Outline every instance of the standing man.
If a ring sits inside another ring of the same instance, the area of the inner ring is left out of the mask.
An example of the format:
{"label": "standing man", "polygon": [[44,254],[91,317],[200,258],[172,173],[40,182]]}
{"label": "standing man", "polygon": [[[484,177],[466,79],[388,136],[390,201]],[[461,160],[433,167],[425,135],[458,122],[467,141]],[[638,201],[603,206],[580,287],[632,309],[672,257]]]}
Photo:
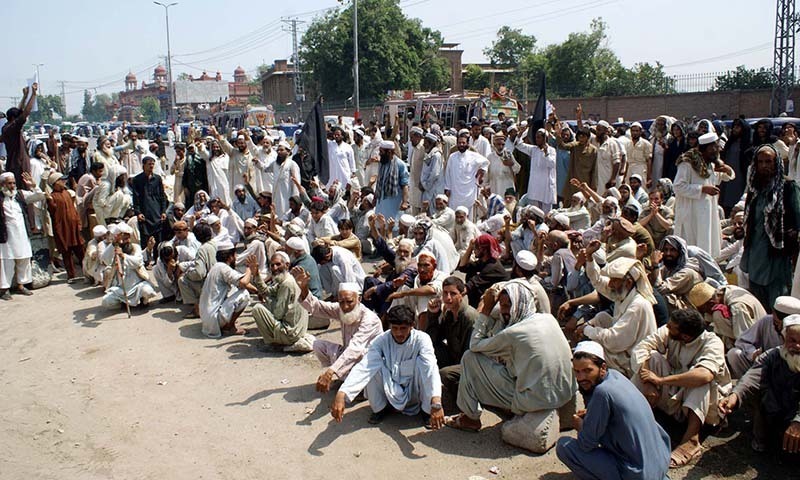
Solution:
{"label": "standing man", "polygon": [[[472,218],[472,211],[478,192],[478,186],[482,184],[489,165],[489,161],[476,152],[469,150],[469,135],[461,134],[457,139],[456,145],[457,151],[452,153],[447,162],[444,183],[445,193],[450,199],[450,208],[456,209],[462,206],[468,209],[468,218]],[[484,141],[488,142],[485,138],[479,135]]]}
{"label": "standing man", "polygon": [[473,121],[471,124],[469,142],[468,146],[472,148],[473,150],[486,159],[488,159],[488,157],[491,152],[491,145],[488,139],[482,134],[483,126],[479,121]]}
{"label": "standing man", "polygon": [[771,307],[777,297],[790,294],[792,279],[792,260],[797,251],[797,231],[800,226],[800,189],[794,181],[784,179],[782,162],[773,145],[767,144],[757,148],[749,173],[745,211],[745,229],[744,248],[740,266],[741,270],[748,274],[750,291],[764,306]]}
{"label": "standing man", "polygon": [[596,136],[592,139],[594,145],[597,149],[597,165],[596,176],[597,193],[603,195],[607,189],[617,186],[617,178],[621,171],[622,155],[621,149],[618,142],[609,133],[612,127],[605,120],[601,120],[596,127]]}
{"label": "standing man", "polygon": [[[12,280],[16,277],[18,287],[17,292],[28,297],[33,294],[24,286],[32,282],[31,261],[32,253],[31,244],[29,240],[30,222],[28,205],[45,199],[45,195],[40,191],[17,190],[15,174],[9,171],[0,175],[0,223],[0,283],[0,299],[11,300],[10,290]],[[29,189],[35,188],[29,173],[23,172],[22,177]]]}
{"label": "standing man", "polygon": [[298,195],[299,191],[297,186],[301,180],[299,165],[291,158],[291,147],[284,139],[277,144],[275,161],[271,168],[273,183],[270,188],[273,194],[273,198],[272,202],[275,207],[275,211],[280,218],[290,210],[290,198]]}
{"label": "standing man", "polygon": [[161,241],[161,223],[166,220],[166,213],[168,204],[161,177],[154,173],[156,159],[149,154],[142,158],[142,172],[133,178],[131,188],[133,199],[133,206],[138,222],[141,247],[145,247],[152,236],[157,243]]}
{"label": "standing man", "polygon": [[649,142],[642,138],[642,125],[638,122],[633,122],[630,127],[631,140],[625,145],[626,151],[626,166],[625,179],[628,183],[632,175],[638,175],[647,181],[647,185],[651,185],[653,180],[652,157],[652,146]]}
{"label": "standing man", "polygon": [[605,360],[603,347],[595,342],[587,341],[577,344],[571,364],[587,409],[577,413],[574,418],[574,424],[578,433],[577,438],[563,437],[557,442],[556,455],[580,479],[610,479],[619,478],[643,480],[660,480],[667,477],[670,454],[670,440],[668,435],[658,424],[647,402],[627,378],[615,370],[609,369]]}
{"label": "standing man", "polygon": [[[79,264],[83,264],[84,250],[84,243],[81,234],[81,221],[79,217],[73,192],[67,189],[64,182],[68,177],[62,177],[61,173],[51,172],[47,181],[53,192],[46,195],[48,208],[52,222],[53,235],[57,251],[62,255],[62,261],[65,267],[69,284],[77,281],[73,254],[78,260]],[[89,275],[84,271],[84,276]]]}
{"label": "standing man", "polygon": [[423,142],[424,131],[420,126],[415,126],[410,129],[409,138],[409,150],[407,158],[410,166],[410,184],[412,187],[409,196],[409,202],[412,209],[412,213],[416,215],[420,213],[420,207],[422,204],[420,184],[423,165],[423,160],[426,156],[426,152]]}
{"label": "standing man", "polygon": [[380,164],[377,182],[375,188],[375,195],[377,199],[376,214],[381,215],[387,218],[393,217],[398,220],[402,212],[410,208],[409,197],[409,176],[408,167],[395,155],[394,142],[390,141],[381,141],[379,150]]}
{"label": "standing man", "polygon": [[539,129],[534,136],[535,146],[522,142],[518,143],[516,148],[530,157],[531,172],[528,183],[527,194],[530,203],[538,207],[546,214],[550,211],[553,205],[557,202],[556,181],[556,149],[547,144],[547,133],[545,129]]}
{"label": "standing man", "polygon": [[186,149],[186,156],[183,169],[182,186],[184,192],[186,204],[194,200],[197,191],[209,191],[208,180],[208,176],[206,170],[206,162],[198,153],[197,145],[202,142],[202,138],[197,138],[194,143],[187,144]]}
{"label": "standing man", "polygon": [[92,159],[88,151],[88,138],[80,136],[82,137],[77,137],[77,148],[73,150],[69,159],[68,172],[71,185],[76,185],[83,175],[89,173],[92,161]]}
{"label": "standing man", "polygon": [[[698,147],[690,149],[679,158],[674,187],[676,199],[674,209],[675,213],[674,230],[675,235],[684,239],[688,245],[698,246],[715,258],[719,256],[721,248],[721,230],[718,212],[718,196],[720,191],[718,186],[721,182],[735,179],[735,174],[731,168],[718,160],[717,134],[711,132],[700,137]],[[786,294],[778,292],[775,296]]]}
{"label": "standing man", "polygon": [[6,113],[6,122],[2,127],[0,138],[5,146],[7,158],[4,171],[14,173],[15,185],[26,185],[22,176],[23,172],[30,172],[30,163],[25,141],[23,134],[23,129],[30,113],[33,107],[38,90],[38,83],[34,83],[31,87],[31,95],[26,104],[25,102],[29,92],[28,87],[23,88],[23,96],[18,108],[10,108]]}
{"label": "standing man", "polygon": [[[325,188],[328,189],[337,179],[342,188],[347,186],[350,181],[350,178],[354,177],[356,172],[355,159],[352,147],[347,143],[343,141],[344,137],[344,133],[342,128],[338,126],[332,127],[333,135],[333,140],[328,140],[329,178]],[[392,150],[395,146],[392,142]]]}
{"label": "standing man", "polygon": [[[246,136],[240,131],[235,140],[235,146],[230,143],[227,139],[214,130],[214,131],[222,149],[230,157],[230,162],[228,172],[228,183],[229,191],[233,191],[233,187],[237,184],[243,181],[245,177],[249,178],[253,161],[253,157],[247,146]],[[226,205],[230,205],[230,201],[226,201]]]}
{"label": "standing man", "polygon": [[439,195],[444,193],[444,165],[443,156],[439,146],[439,140],[436,134],[432,133],[425,134],[424,143],[426,154],[424,158],[419,185],[422,192],[421,197],[422,205],[429,204],[429,214],[434,213],[434,199]]}

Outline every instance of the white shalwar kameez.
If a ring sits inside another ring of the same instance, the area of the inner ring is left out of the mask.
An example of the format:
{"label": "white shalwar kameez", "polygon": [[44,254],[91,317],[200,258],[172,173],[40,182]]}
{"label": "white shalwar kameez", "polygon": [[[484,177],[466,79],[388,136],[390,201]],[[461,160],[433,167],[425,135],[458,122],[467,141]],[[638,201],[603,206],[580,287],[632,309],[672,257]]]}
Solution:
{"label": "white shalwar kameez", "polygon": [[355,159],[352,147],[347,143],[343,141],[338,145],[336,141],[328,140],[328,147],[329,171],[329,177],[326,189],[330,188],[334,181],[339,179],[340,188],[344,188],[349,182],[351,177],[355,172],[356,167],[355,163]]}
{"label": "white shalwar kameez", "polygon": [[115,264],[111,262],[111,283],[101,301],[102,306],[109,309],[117,308],[126,303],[126,296],[130,306],[138,306],[143,300],[147,301],[153,298],[157,295],[153,286],[146,278],[150,277],[143,265],[143,261],[141,255],[123,255],[122,268],[123,272],[122,276],[124,283],[120,284],[120,277],[117,272]]}
{"label": "white shalwar kameez", "polygon": [[359,393],[366,388],[366,394],[373,412],[379,412],[389,405],[406,415],[416,415],[421,409],[426,413],[430,413],[431,398],[441,396],[441,380],[431,338],[425,333],[416,329],[412,329],[408,338],[403,344],[398,344],[391,335],[391,331],[384,332],[375,339],[364,357],[350,372],[339,391],[344,393],[347,400],[352,402]]}
{"label": "white shalwar kameez", "polygon": [[487,171],[489,162],[486,158],[477,153],[468,150],[462,153],[458,151],[451,154],[446,165],[444,187],[449,193],[449,206],[454,210],[461,206],[468,208],[468,218],[472,218],[472,212],[478,191],[478,183],[476,177],[479,171]]}
{"label": "white shalwar kameez", "polygon": [[246,308],[250,300],[250,296],[247,290],[236,287],[244,274],[237,272],[224,262],[217,262],[210,270],[204,282],[198,305],[202,324],[202,332],[210,338],[221,338],[221,327],[229,323],[234,313],[242,311]]}
{"label": "white shalwar kameez", "polygon": [[211,158],[210,154],[206,148],[201,144],[198,152],[198,156],[207,162],[207,176],[209,188],[209,194],[211,198],[220,198],[227,206],[232,204],[231,189],[228,177],[229,167],[231,162],[230,158],[227,154],[223,153],[218,156]]}
{"label": "white shalwar kameez", "polygon": [[476,152],[482,156],[487,159],[492,149],[491,145],[488,139],[482,135],[479,135],[477,140],[470,136],[469,141],[469,146],[473,148]]}
{"label": "white shalwar kameez", "polygon": [[274,182],[269,190],[273,193],[273,197],[272,202],[275,207],[275,212],[280,216],[284,215],[290,209],[289,202],[289,198],[299,194],[298,188],[292,180],[293,177],[300,183],[300,169],[297,163],[288,157],[280,164],[274,162],[271,172]]}
{"label": "white shalwar kameez", "polygon": [[335,295],[341,283],[357,283],[362,291],[363,289],[364,279],[366,275],[361,264],[357,258],[351,251],[339,246],[331,246],[332,257],[328,263],[319,266],[320,281],[324,290]]}
{"label": "white shalwar kameez", "polygon": [[735,175],[729,175],[724,172],[716,172],[711,169],[709,177],[704,179],[694,170],[689,162],[684,162],[678,165],[675,180],[673,184],[676,200],[675,205],[674,234],[684,239],[688,245],[694,245],[706,251],[714,258],[719,257],[721,250],[721,231],[718,210],[718,195],[708,195],[702,192],[702,186],[718,186],[724,181],[734,180]]}
{"label": "white shalwar kameez", "polygon": [[[3,202],[3,208],[5,216],[7,239],[7,243],[0,243],[0,262],[2,266],[0,270],[0,290],[9,289],[16,271],[18,285],[24,285],[32,282],[31,264],[32,251],[21,206],[15,198],[4,197]],[[27,205],[45,199],[44,193],[40,191],[32,192],[24,190],[20,190]]]}
{"label": "white shalwar kameez", "polygon": [[274,180],[273,165],[277,157],[277,153],[275,149],[270,147],[268,152],[267,147],[255,145],[250,139],[247,144],[249,150],[253,155],[252,161],[253,169],[252,167],[253,174],[250,182],[255,192],[260,193],[264,191],[272,192]]}
{"label": "white shalwar kameez", "polygon": [[[505,191],[510,188],[515,188],[515,179],[521,168],[520,164],[516,161],[509,151],[503,149],[499,154],[493,150],[487,157],[489,163],[487,175],[488,183],[492,193],[501,195],[505,195]],[[511,166],[505,164],[504,161],[508,161],[513,162]]]}
{"label": "white shalwar kameez", "polygon": [[557,154],[556,149],[546,144],[546,153],[538,146],[520,142],[515,148],[530,157],[530,175],[528,181],[527,195],[533,201],[532,203],[543,210],[546,215],[557,201],[556,160]]}
{"label": "white shalwar kameez", "polygon": [[[236,185],[244,182],[245,174],[249,177],[252,170],[251,165],[253,162],[253,157],[249,149],[242,152],[231,144],[228,140],[224,139],[220,142],[222,150],[229,156],[230,160],[228,171],[228,182],[229,192],[233,192]],[[226,206],[232,204],[230,199],[225,202]]]}

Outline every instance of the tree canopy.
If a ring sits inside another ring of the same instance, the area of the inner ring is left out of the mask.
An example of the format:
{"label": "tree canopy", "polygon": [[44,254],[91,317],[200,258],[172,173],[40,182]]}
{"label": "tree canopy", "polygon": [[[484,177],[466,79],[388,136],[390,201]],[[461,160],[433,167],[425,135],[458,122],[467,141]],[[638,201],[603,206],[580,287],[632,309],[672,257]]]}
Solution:
{"label": "tree canopy", "polygon": [[88,90],[84,90],[84,100],[81,112],[85,120],[92,122],[96,122],[107,121],[109,118],[109,108],[113,101],[112,97],[107,94],[98,94],[93,97]]}
{"label": "tree canopy", "polygon": [[749,69],[740,64],[735,70],[727,72],[724,74],[716,77],[715,82],[714,90],[720,91],[744,89],[758,89],[771,88],[773,85],[772,74],[767,68]]}
{"label": "tree canopy", "polygon": [[[398,0],[362,0],[358,2],[360,91],[361,98],[377,99],[383,97],[388,90],[412,89],[417,90],[440,90],[447,87],[449,78],[448,62],[437,54],[442,43],[441,34],[437,31],[423,27],[420,21],[406,17],[398,5]],[[352,63],[348,60],[353,58],[353,5],[347,8],[333,12],[313,22],[303,36],[299,52],[301,68],[308,76],[318,92],[329,99],[342,100],[350,97],[353,93],[353,80]]]}
{"label": "tree canopy", "polygon": [[53,122],[57,115],[63,118],[64,114],[63,108],[60,97],[56,95],[42,95],[37,98],[38,107],[38,111],[31,113],[29,119],[34,122],[47,123]]}
{"label": "tree canopy", "polygon": [[155,123],[163,119],[162,116],[158,99],[151,97],[146,97],[141,100],[140,104],[139,109],[141,113],[145,118],[148,122]]}

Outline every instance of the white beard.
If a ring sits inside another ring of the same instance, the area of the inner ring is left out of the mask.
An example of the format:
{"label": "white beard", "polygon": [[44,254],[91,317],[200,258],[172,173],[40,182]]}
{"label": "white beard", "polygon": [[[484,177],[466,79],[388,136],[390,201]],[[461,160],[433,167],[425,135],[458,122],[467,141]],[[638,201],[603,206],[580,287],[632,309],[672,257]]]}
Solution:
{"label": "white beard", "polygon": [[360,310],[361,306],[357,305],[353,310],[347,313],[343,313],[340,308],[339,313],[339,319],[342,324],[347,325],[351,325],[355,323],[359,320],[360,314]]}
{"label": "white beard", "polygon": [[2,191],[6,198],[12,198],[16,196],[17,192],[17,190],[15,189],[11,190],[6,188],[3,188]]}
{"label": "white beard", "polygon": [[395,270],[397,273],[401,273],[407,268],[410,263],[410,260],[402,260],[398,257],[396,257],[395,262]]}
{"label": "white beard", "polygon": [[780,346],[780,355],[782,359],[786,362],[789,368],[792,373],[796,373],[800,372],[800,354],[791,354],[785,346]]}

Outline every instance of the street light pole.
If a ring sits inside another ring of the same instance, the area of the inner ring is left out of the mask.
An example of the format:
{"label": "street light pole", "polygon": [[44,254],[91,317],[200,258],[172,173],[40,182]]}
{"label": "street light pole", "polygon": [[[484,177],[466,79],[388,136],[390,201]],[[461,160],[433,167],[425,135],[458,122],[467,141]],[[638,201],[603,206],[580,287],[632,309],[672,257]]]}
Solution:
{"label": "street light pole", "polygon": [[171,58],[170,36],[168,8],[177,5],[177,2],[166,4],[156,1],[152,2],[165,8],[166,26],[167,47],[168,51],[167,59],[168,79],[168,85],[170,100],[170,112],[168,119],[171,123],[174,119],[177,112],[176,111],[174,86],[172,77]]}
{"label": "street light pole", "polygon": [[357,119],[360,117],[360,103],[359,80],[359,67],[358,44],[358,0],[353,0],[353,8],[354,24],[353,28],[354,48],[354,64],[353,68],[354,78],[354,96],[353,94],[355,109],[354,118]]}

